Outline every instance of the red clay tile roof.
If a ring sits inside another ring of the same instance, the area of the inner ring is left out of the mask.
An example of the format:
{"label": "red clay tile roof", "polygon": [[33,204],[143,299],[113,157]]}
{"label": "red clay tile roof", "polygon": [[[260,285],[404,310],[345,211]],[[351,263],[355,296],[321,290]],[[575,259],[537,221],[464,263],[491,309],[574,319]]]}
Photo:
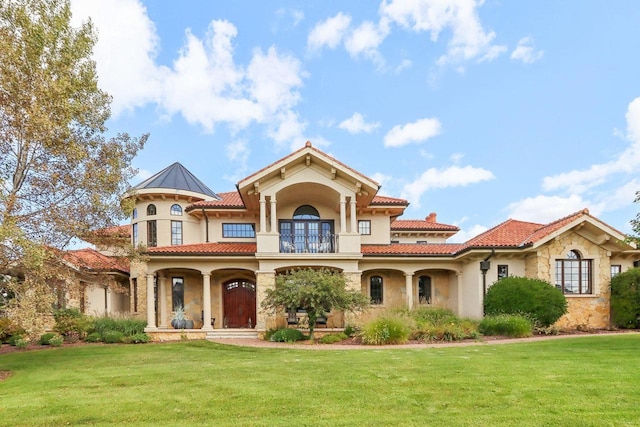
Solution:
{"label": "red clay tile roof", "polygon": [[186,208],[187,213],[188,212],[198,208],[214,208],[239,209],[246,208],[241,198],[239,193],[236,191],[229,192],[217,193],[221,200],[201,201],[194,203]]}
{"label": "red clay tile roof", "polygon": [[212,255],[216,254],[237,255],[253,254],[257,251],[256,243],[203,243],[199,244],[179,245],[172,246],[156,247],[148,248],[147,250],[149,254],[191,255]]}
{"label": "red clay tile roof", "polygon": [[459,228],[457,226],[431,222],[424,220],[396,220],[391,223],[391,230],[410,230],[423,231],[421,230],[430,231],[459,231]]}
{"label": "red clay tile roof", "polygon": [[581,216],[587,215],[591,217],[587,209],[584,209],[555,221],[548,224],[540,224],[521,221],[510,219],[471,239],[465,243],[465,248],[474,247],[519,247],[533,244],[559,229],[574,221]]}
{"label": "red clay tile roof", "polygon": [[375,195],[370,204],[371,205],[401,205],[408,206],[409,202],[408,201],[404,199],[396,198],[385,196]]}
{"label": "red clay tile roof", "polygon": [[399,243],[401,244],[379,245],[361,245],[361,250],[363,255],[439,255],[453,255],[458,251],[463,248],[464,245],[460,244],[448,244],[444,243],[440,244],[411,244]]}
{"label": "red clay tile roof", "polygon": [[118,271],[128,273],[130,264],[128,259],[121,257],[112,257],[104,255],[94,249],[88,248],[83,249],[67,251],[64,257],[64,259],[80,269],[85,269],[95,271],[101,271],[105,272],[110,271]]}

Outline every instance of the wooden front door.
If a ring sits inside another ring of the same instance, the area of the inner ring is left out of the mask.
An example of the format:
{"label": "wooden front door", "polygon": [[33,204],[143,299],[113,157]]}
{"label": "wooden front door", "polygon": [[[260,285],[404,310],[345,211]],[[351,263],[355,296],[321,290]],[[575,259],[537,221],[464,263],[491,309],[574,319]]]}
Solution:
{"label": "wooden front door", "polygon": [[224,317],[225,322],[224,327],[233,328],[254,328],[256,321],[256,289],[254,283],[243,280],[233,280],[226,283],[224,289]]}

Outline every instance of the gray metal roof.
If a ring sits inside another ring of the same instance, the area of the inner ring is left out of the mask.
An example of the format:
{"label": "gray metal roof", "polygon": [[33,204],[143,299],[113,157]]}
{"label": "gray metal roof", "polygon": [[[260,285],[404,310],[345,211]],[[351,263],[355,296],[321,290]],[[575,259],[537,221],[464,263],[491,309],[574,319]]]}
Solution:
{"label": "gray metal roof", "polygon": [[176,162],[135,186],[134,189],[141,189],[160,188],[184,190],[198,193],[210,196],[216,198],[220,197],[203,183],[188,170],[178,162]]}

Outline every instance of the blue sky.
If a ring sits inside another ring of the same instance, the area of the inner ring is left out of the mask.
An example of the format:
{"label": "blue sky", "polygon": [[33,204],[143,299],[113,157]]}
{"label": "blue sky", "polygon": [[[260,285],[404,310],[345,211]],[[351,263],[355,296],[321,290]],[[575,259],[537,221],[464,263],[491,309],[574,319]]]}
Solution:
{"label": "blue sky", "polygon": [[509,218],[545,223],[584,208],[619,230],[627,233],[640,205],[632,203],[640,185],[640,10],[637,2],[584,0],[579,2],[468,0],[315,1],[178,1],[102,0],[98,2],[74,0],[71,7],[77,22],[91,16],[100,37],[94,50],[101,86],[113,96],[110,132],[150,133],[149,142],[133,163],[141,172],[133,184],[178,160],[216,192],[233,191],[238,180],[303,146],[306,141],[383,184],[379,194],[408,199],[411,203],[403,219],[418,219],[436,211],[439,222],[458,225],[462,230],[453,241],[463,241]]}

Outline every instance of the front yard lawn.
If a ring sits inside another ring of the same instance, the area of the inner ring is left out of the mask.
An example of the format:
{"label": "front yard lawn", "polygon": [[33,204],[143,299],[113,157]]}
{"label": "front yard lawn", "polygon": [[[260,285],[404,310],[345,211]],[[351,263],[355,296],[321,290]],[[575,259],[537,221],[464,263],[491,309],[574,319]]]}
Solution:
{"label": "front yard lawn", "polygon": [[0,426],[112,425],[311,426],[542,426],[635,426],[640,418],[640,364],[640,335],[623,334],[500,345],[409,349],[305,350],[234,347],[205,342],[186,342],[139,345],[105,345],[50,349],[0,355],[0,371],[10,371],[11,375],[0,382]]}

